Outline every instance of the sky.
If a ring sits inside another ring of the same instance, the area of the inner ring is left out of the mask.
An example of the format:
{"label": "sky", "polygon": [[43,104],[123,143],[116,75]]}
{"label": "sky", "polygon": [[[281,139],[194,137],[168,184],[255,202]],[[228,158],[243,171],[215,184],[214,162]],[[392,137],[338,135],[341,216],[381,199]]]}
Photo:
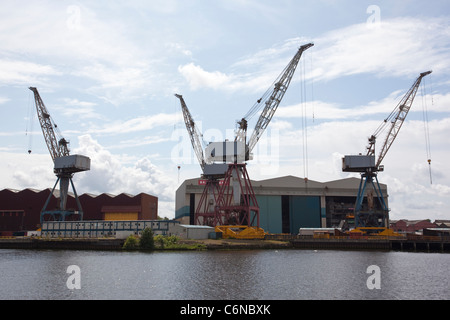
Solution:
{"label": "sky", "polygon": [[[184,180],[199,177],[201,169],[193,151],[182,116],[180,102],[173,94],[182,94],[205,143],[234,139],[236,124],[266,91],[303,44],[314,43],[313,47],[304,52],[290,86],[267,129],[253,151],[255,158],[247,163],[251,180],[261,180],[290,175],[321,182],[360,176],[341,171],[342,156],[364,153],[370,136],[396,106],[422,72],[433,70],[432,74],[424,78],[405,122],[383,162],[385,170],[378,175],[379,183],[388,184],[390,219],[449,219],[450,178],[448,169],[450,124],[450,6],[446,0],[357,1],[353,0],[225,0],[77,1],[0,1],[0,189],[52,188],[56,180],[52,170],[53,164],[41,131],[30,86],[37,88],[51,116],[70,145],[71,153],[91,157],[91,171],[75,174],[74,181],[78,194],[89,193],[131,194],[148,193],[159,197],[159,216],[171,218],[175,217],[175,191]],[[255,126],[258,114],[249,120],[249,132]],[[381,134],[376,141],[379,149],[386,135]]]}

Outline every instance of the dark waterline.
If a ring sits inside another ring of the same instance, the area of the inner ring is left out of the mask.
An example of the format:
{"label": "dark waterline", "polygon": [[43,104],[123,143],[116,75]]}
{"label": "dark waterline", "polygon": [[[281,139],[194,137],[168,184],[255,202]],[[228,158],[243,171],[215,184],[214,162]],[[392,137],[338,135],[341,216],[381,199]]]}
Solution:
{"label": "dark waterline", "polygon": [[[450,298],[449,278],[450,255],[437,253],[379,252],[317,250],[268,250],[177,252],[156,252],[152,253],[103,251],[13,250],[0,250],[0,300],[29,299],[95,299],[198,300],[282,300],[358,299],[446,300]],[[81,289],[69,289],[66,283],[70,275],[67,271],[69,265],[79,266]],[[373,264],[380,268],[380,289],[369,289],[366,282],[371,275],[366,269]]]}

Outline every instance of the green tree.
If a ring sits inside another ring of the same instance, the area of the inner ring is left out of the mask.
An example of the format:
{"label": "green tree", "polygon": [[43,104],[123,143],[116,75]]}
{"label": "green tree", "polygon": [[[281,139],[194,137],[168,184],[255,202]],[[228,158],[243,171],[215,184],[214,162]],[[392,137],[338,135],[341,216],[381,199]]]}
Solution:
{"label": "green tree", "polygon": [[154,250],[155,247],[154,242],[154,238],[152,229],[147,227],[142,232],[140,240],[140,248],[146,250]]}

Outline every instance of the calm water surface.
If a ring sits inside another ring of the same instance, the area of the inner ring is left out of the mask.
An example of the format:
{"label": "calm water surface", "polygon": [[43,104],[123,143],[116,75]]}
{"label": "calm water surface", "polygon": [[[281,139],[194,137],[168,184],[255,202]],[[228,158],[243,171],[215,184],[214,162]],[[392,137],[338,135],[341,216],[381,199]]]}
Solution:
{"label": "calm water surface", "polygon": [[[427,253],[290,250],[212,251],[198,252],[158,252],[150,253],[128,252],[0,250],[0,299],[135,299],[193,300],[220,299],[241,300],[358,299],[428,299],[437,300],[450,298],[450,254]],[[81,289],[69,289],[66,283],[70,275],[67,271],[69,265],[79,265]],[[380,289],[368,290],[367,281],[371,274],[367,274],[367,268],[373,264],[380,268]]]}

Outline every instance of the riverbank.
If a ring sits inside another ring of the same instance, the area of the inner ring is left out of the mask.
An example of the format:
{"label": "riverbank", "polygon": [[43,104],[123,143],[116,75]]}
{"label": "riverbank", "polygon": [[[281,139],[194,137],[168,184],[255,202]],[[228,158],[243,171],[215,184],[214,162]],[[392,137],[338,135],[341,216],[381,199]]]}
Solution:
{"label": "riverbank", "polygon": [[[32,238],[8,238],[6,239],[0,239],[0,249],[65,249],[69,250],[73,249],[78,250],[123,250],[124,240],[107,238],[89,239],[54,239]],[[253,249],[287,249],[293,247],[289,241],[265,240],[261,240],[257,239],[253,240],[225,239],[205,239],[203,240],[178,240],[176,244],[162,247],[157,243],[155,243],[155,250],[230,250]]]}
{"label": "riverbank", "polygon": [[[395,251],[430,252],[450,253],[450,241],[394,239],[322,239],[308,238],[306,239],[280,240],[256,239],[252,240],[246,239],[215,239],[193,240],[178,240],[175,245],[162,247],[155,242],[155,250],[249,250],[280,249],[302,249],[325,250],[372,250]],[[88,239],[54,239],[32,238],[8,238],[6,239],[0,239],[0,249],[44,249],[67,250],[123,250],[124,240],[108,238]]]}
{"label": "riverbank", "polygon": [[271,240],[257,239],[205,239],[203,240],[179,240],[179,244],[194,245],[204,246],[203,247],[208,250],[225,250],[258,249],[288,249],[293,248],[291,243],[288,241]]}

